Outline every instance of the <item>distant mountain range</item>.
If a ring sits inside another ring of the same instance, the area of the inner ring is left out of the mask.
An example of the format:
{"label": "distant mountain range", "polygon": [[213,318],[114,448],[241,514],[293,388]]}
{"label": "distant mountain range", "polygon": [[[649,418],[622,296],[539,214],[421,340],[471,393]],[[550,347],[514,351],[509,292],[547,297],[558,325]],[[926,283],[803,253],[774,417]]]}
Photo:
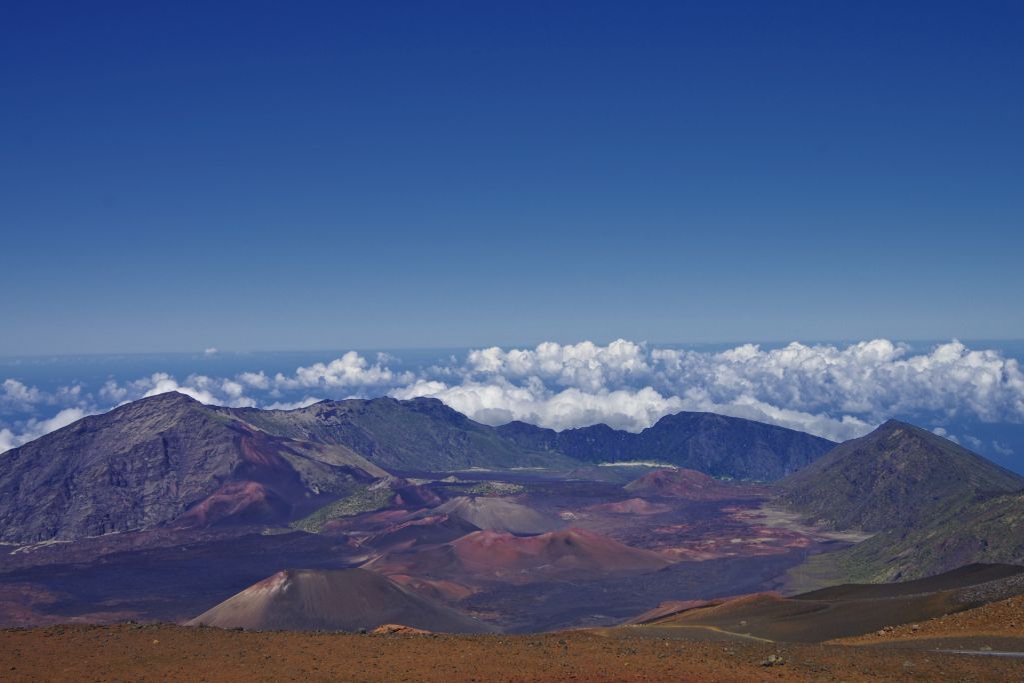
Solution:
{"label": "distant mountain range", "polygon": [[717,477],[728,477],[749,480],[774,481],[802,468],[834,447],[834,442],[798,431],[744,419],[703,412],[683,412],[663,417],[655,424],[639,433],[620,431],[602,424],[558,432],[519,422],[513,422],[496,428],[497,432],[523,447],[531,450],[564,455],[585,462],[650,460],[698,471]]}
{"label": "distant mountain range", "polygon": [[578,465],[574,460],[559,453],[546,453],[522,447],[503,436],[494,428],[475,422],[436,399],[420,398],[404,401],[383,397],[366,400],[323,401],[297,410],[217,409],[222,414],[230,416],[274,436],[315,443],[344,445],[381,467],[391,471],[422,471],[445,472],[471,468],[550,467],[572,467]]}
{"label": "distant mountain range", "polygon": [[[916,579],[977,562],[1024,564],[1024,479],[923,428],[891,420],[864,437],[838,445],[794,430],[707,413],[669,415],[638,434],[601,425],[558,432],[518,422],[496,427],[479,424],[434,399],[325,401],[293,411],[217,408],[173,392],[144,399],[72,424],[0,456],[0,542],[11,545],[0,549],[0,625],[82,620],[169,619],[244,628],[373,628],[391,621],[435,631],[530,630],[609,623],[656,607],[661,615],[726,595],[843,581],[871,582]],[[773,624],[792,609],[821,608],[875,625],[880,607],[814,595],[788,599],[774,597],[724,603],[705,614],[723,615],[750,603],[742,622],[766,609]],[[957,609],[974,598],[953,595],[955,604],[912,598],[923,616]],[[622,466],[622,460],[664,463],[668,467]],[[799,638],[821,635],[812,618]],[[1010,589],[1024,584],[1014,568]]]}
{"label": "distant mountain range", "polygon": [[[0,541],[25,543],[54,539],[64,540],[165,525],[200,526],[230,523],[283,524],[305,517],[319,508],[354,495],[396,472],[447,472],[471,468],[543,467],[566,470],[605,460],[652,459],[736,479],[776,479],[819,457],[835,444],[811,435],[751,421],[703,413],[684,413],[664,418],[640,435],[617,431],[603,425],[559,433],[519,423],[496,428],[477,423],[433,398],[325,401],[295,411],[235,409],[205,405],[179,393],[168,393],[130,403],[104,414],[88,417],[0,456]],[[371,498],[387,492],[377,483]]]}

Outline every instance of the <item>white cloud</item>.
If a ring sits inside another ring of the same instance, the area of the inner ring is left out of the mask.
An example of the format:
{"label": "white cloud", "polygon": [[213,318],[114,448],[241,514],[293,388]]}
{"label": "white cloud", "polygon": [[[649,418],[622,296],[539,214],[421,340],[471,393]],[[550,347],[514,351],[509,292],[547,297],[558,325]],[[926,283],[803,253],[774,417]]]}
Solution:
{"label": "white cloud", "polygon": [[67,408],[58,412],[54,417],[44,420],[37,420],[33,419],[28,421],[25,431],[20,434],[15,434],[8,428],[0,430],[0,453],[4,452],[71,424],[85,417],[87,413],[79,408]]}
{"label": "white cloud", "polygon": [[22,410],[30,409],[34,404],[39,403],[45,400],[45,396],[35,387],[30,387],[15,379],[6,379],[0,386],[0,405]]}
{"label": "white cloud", "polygon": [[716,400],[727,400],[745,394],[774,405],[806,411],[859,415],[876,422],[896,414],[939,413],[951,416],[967,414],[984,421],[1024,420],[1024,377],[1017,361],[992,350],[972,351],[957,341],[937,346],[929,352],[911,355],[908,347],[885,340],[872,340],[841,348],[829,345],[806,346],[795,342],[781,349],[764,350],[750,344],[717,354],[672,350],[656,350],[651,354],[657,367],[655,383],[681,390],[693,385],[705,387]]}
{"label": "white cloud", "polygon": [[[166,373],[155,373],[147,381],[152,385],[142,396],[147,397],[174,391],[187,395],[205,404],[212,405],[222,405],[234,407],[255,407],[255,400],[244,395],[244,387],[238,382],[228,379],[214,378],[204,375],[190,375],[183,383],[179,383],[171,376]],[[147,380],[141,380],[143,387]]]}
{"label": "white cloud", "polygon": [[227,378],[215,378],[199,374],[190,375],[182,383],[169,373],[158,372],[151,375],[131,381],[123,386],[114,380],[107,380],[98,390],[97,395],[108,408],[142,398],[154,396],[170,392],[178,392],[191,397],[205,404],[238,407],[252,407],[257,404],[254,399],[245,395],[245,387],[241,382]]}
{"label": "white cloud", "polygon": [[297,368],[293,376],[287,376],[279,372],[274,379],[275,385],[280,389],[314,388],[331,389],[350,387],[387,386],[399,383],[408,383],[416,378],[410,373],[395,373],[380,360],[372,365],[363,357],[354,351],[350,351],[328,363],[316,363],[310,366]]}
{"label": "white cloud", "polygon": [[981,450],[984,444],[982,440],[978,438],[971,435],[967,435],[962,438],[967,447],[975,451]]}
{"label": "white cloud", "polygon": [[[931,431],[935,434],[955,443],[960,444],[960,438],[948,432],[948,430],[943,427],[936,427]],[[967,439],[971,439],[973,437],[966,437]],[[978,443],[980,446],[980,441]]]}
{"label": "white cloud", "polygon": [[99,396],[108,403],[116,405],[122,403],[127,399],[129,392],[128,388],[120,386],[114,379],[108,379],[99,390]]}
{"label": "white cloud", "polygon": [[779,407],[747,395],[741,395],[727,403],[716,403],[696,390],[688,393],[684,405],[686,410],[711,412],[763,422],[802,431],[836,441],[843,441],[861,436],[873,430],[877,425],[849,415],[844,415],[837,418],[821,413],[814,413]]}
{"label": "white cloud", "polygon": [[8,428],[0,429],[0,454],[4,453],[9,450],[16,447],[21,443],[18,437]]}
{"label": "white cloud", "polygon": [[652,388],[604,390],[590,393],[574,387],[553,393],[535,378],[521,386],[500,378],[487,383],[473,382],[450,386],[442,382],[422,380],[389,393],[395,398],[404,399],[425,396],[437,398],[453,408],[480,422],[495,425],[519,420],[558,430],[600,423],[635,432],[650,426],[663,416],[685,410],[711,412],[776,424],[838,440],[853,438],[869,431],[875,426],[851,416],[835,419],[825,415],[778,408],[747,396],[741,396],[729,403],[716,403],[703,391],[693,390],[682,396],[665,396]]}
{"label": "white cloud", "polygon": [[[747,344],[716,352],[663,348],[621,339],[605,345],[585,341],[575,344],[543,343],[531,348],[483,348],[412,371],[398,359],[383,353],[367,358],[353,350],[334,359],[297,368],[293,373],[270,373],[258,368],[229,377],[194,374],[180,380],[165,371],[127,382],[110,379],[98,387],[68,386],[48,393],[9,378],[0,385],[0,412],[39,413],[43,404],[94,412],[134,399],[175,390],[209,404],[294,409],[321,399],[388,394],[400,398],[431,395],[482,422],[496,424],[516,419],[560,429],[602,422],[636,432],[668,413],[684,410],[710,411],[773,423],[840,440],[860,436],[891,416],[919,416],[924,424],[956,425],[958,420],[1024,423],[1024,377],[1018,361],[994,350],[975,350],[955,340],[922,351],[881,338],[843,346],[793,343],[776,349]],[[18,439],[26,423],[0,425],[0,445]],[[964,437],[971,448],[981,448]]]}
{"label": "white cloud", "polygon": [[221,389],[224,393],[224,394],[237,400],[243,398],[244,388],[240,383],[231,380],[225,379],[221,383]]}
{"label": "white cloud", "polygon": [[405,399],[421,396],[438,398],[451,407],[483,423],[495,425],[518,420],[558,430],[602,422],[616,428],[638,431],[665,415],[682,409],[682,401],[675,397],[666,398],[650,387],[634,390],[622,389],[611,391],[586,392],[575,387],[556,392],[549,391],[536,379],[523,385],[515,385],[503,379],[498,379],[488,383],[471,382],[450,387],[440,381],[420,381],[391,393],[392,397]]}
{"label": "white cloud", "polygon": [[209,391],[199,388],[184,386],[178,383],[173,377],[166,373],[154,373],[150,378],[136,381],[135,384],[144,386],[147,382],[152,385],[141,397],[150,397],[171,392],[179,392],[205,404],[213,404],[217,402]]}
{"label": "white cloud", "polygon": [[238,381],[252,388],[262,390],[266,390],[270,388],[271,380],[262,370],[258,372],[246,372],[240,373],[237,377]]}
{"label": "white cloud", "polygon": [[275,402],[261,406],[262,408],[270,410],[281,410],[286,411],[299,409],[307,407],[318,402],[323,399],[321,399],[308,396],[298,401],[290,402]]}
{"label": "white cloud", "polygon": [[593,392],[598,391],[610,384],[628,383],[631,378],[643,377],[649,373],[648,354],[642,345],[621,339],[602,347],[588,341],[573,345],[562,345],[552,342],[542,343],[532,350],[513,349],[506,351],[496,347],[472,351],[468,354],[467,363],[469,372],[475,375],[502,376],[508,378],[539,377],[558,386],[575,387]]}
{"label": "white cloud", "polygon": [[1015,454],[1014,450],[1008,446],[998,441],[993,441],[992,446],[993,450],[997,453],[1004,456],[1010,456]]}
{"label": "white cloud", "polygon": [[[531,349],[488,348],[469,352],[461,373],[446,372],[443,389],[429,384],[432,380],[423,378],[393,396],[418,393],[437,396],[456,408],[490,422],[506,416],[553,425],[578,426],[593,418],[644,427],[643,413],[655,417],[661,409],[705,410],[778,424],[840,441],[862,435],[892,415],[934,414],[991,421],[1024,421],[1024,377],[1017,361],[992,350],[969,350],[957,340],[914,355],[908,346],[877,338],[843,347],[794,343],[772,350],[748,343],[720,352],[654,348],[620,339],[604,347],[588,342],[572,345],[545,343]],[[639,398],[643,389],[650,389],[650,411],[625,411],[634,417],[626,419],[603,398],[621,392]],[[578,389],[560,396],[561,418],[553,415],[553,398],[562,387]],[[551,391],[544,393],[531,388],[537,383]],[[574,410],[564,405],[574,399],[578,404]]]}

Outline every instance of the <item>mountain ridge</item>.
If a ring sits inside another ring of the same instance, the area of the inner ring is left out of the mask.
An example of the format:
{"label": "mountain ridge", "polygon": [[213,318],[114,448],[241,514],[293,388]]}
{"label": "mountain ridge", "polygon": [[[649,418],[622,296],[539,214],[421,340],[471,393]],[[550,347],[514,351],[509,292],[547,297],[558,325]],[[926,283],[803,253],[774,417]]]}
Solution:
{"label": "mountain ridge", "polygon": [[1024,563],[1024,479],[947,439],[899,420],[889,420],[869,435],[843,443],[817,461],[777,484],[782,491],[778,501],[803,515],[808,521],[838,529],[858,529],[876,533],[858,545],[808,560],[815,573],[867,582],[914,579],[950,570],[972,562]]}
{"label": "mountain ridge", "polygon": [[228,418],[217,410],[180,394],[163,394],[123,405],[105,414],[89,416],[0,456],[0,541],[31,542],[53,539],[63,540],[150,527],[176,522],[188,525],[187,513],[207,503],[207,509],[192,520],[204,524],[233,521],[229,518],[241,514],[238,522],[284,520],[322,505],[345,492],[376,479],[383,471],[356,454],[340,446],[302,443],[265,434]]}
{"label": "mountain ridge", "polygon": [[[603,424],[558,431],[538,427],[519,421],[496,427],[498,431],[517,442],[532,448],[558,452],[588,462],[624,460],[654,460],[716,476],[769,481],[779,479],[803,467],[837,445],[832,441],[783,427],[714,413],[685,411],[661,417],[654,425],[636,433],[617,430]],[[778,452],[786,452],[786,457],[778,457]]]}
{"label": "mountain ridge", "polygon": [[1024,489],[1024,478],[1009,471],[943,437],[898,420],[889,420],[868,435],[845,442],[803,469],[778,482],[784,503],[819,522],[840,530],[857,528],[866,531],[886,531],[918,528],[951,508]]}
{"label": "mountain ridge", "polygon": [[539,428],[493,427],[478,423],[433,398],[402,401],[390,397],[323,402],[289,411],[211,406],[179,393],[171,392],[130,402],[103,414],[90,416],[0,455],[0,541],[26,543],[55,539],[62,540],[166,525],[287,524],[352,495],[369,484],[405,472],[450,472],[475,468],[507,470],[521,467],[573,471],[583,464],[619,454],[617,444],[633,444],[626,453],[696,463],[705,474],[738,479],[773,478],[824,453],[831,442],[791,430],[737,418],[687,413],[664,417],[639,436],[600,425],[560,433],[566,452],[531,445],[556,433]]}

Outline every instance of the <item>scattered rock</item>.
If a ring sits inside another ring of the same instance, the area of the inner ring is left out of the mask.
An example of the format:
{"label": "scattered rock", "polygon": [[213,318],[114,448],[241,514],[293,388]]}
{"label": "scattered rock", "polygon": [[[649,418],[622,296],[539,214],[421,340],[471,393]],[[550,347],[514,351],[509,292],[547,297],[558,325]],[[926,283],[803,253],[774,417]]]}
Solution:
{"label": "scattered rock", "polygon": [[376,635],[390,635],[394,634],[413,635],[421,635],[431,633],[428,631],[400,624],[384,624],[374,629],[372,633]]}

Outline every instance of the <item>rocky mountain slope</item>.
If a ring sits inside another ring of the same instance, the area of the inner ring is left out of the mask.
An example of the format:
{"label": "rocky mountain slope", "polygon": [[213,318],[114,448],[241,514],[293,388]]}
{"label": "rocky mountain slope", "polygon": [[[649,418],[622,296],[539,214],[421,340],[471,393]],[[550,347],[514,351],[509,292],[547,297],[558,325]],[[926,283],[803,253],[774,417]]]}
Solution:
{"label": "rocky mountain slope", "polygon": [[836,529],[858,529],[869,531],[913,530],[930,523],[949,511],[996,496],[1024,490],[1024,478],[1006,470],[946,439],[912,425],[891,420],[866,436],[842,444],[817,461],[779,483],[784,490],[782,500],[791,507]]}
{"label": "rocky mountain slope", "polygon": [[[280,524],[302,518],[335,501],[349,498],[373,480],[388,477],[389,471],[442,472],[471,468],[541,467],[572,470],[583,460],[653,458],[686,463],[709,474],[745,479],[774,478],[820,455],[831,443],[809,435],[745,420],[691,412],[668,417],[638,436],[599,426],[559,433],[518,424],[494,428],[473,421],[434,399],[326,401],[293,411],[224,408],[204,405],[178,393],[168,393],[127,404],[102,415],[91,416],[0,456],[0,541],[24,543],[55,539],[63,540],[170,524],[205,526],[226,523]],[[418,491],[400,491],[403,500]]]}
{"label": "rocky mountain slope", "polygon": [[384,397],[366,400],[323,401],[302,409],[286,411],[250,409],[237,409],[229,412],[257,428],[273,435],[317,443],[344,445],[384,468],[391,470],[445,472],[474,467],[502,468],[539,466],[550,467],[573,467],[576,461],[559,454],[543,453],[522,447],[500,435],[495,429],[472,420],[435,399],[421,398],[404,401]]}
{"label": "rocky mountain slope", "polygon": [[262,433],[224,412],[174,392],[130,403],[105,414],[88,417],[0,456],[0,541],[25,543],[53,539],[63,540],[176,523],[194,526],[228,522],[279,522],[298,517],[385,474],[381,469],[343,446],[299,442]]}
{"label": "rocky mountain slope", "polygon": [[815,522],[839,529],[857,529],[877,532],[873,537],[847,549],[810,560],[813,573],[869,582],[913,579],[945,571],[973,562],[1024,563],[1024,479],[935,434],[898,421],[889,421],[867,436],[840,445],[824,457],[781,482],[781,501]]}
{"label": "rocky mountain slope", "polygon": [[937,572],[948,571],[971,562],[990,562],[1024,564],[1024,491],[951,506],[918,528],[884,531],[853,547],[814,559],[817,565],[828,573],[862,581],[893,581],[918,578]]}

